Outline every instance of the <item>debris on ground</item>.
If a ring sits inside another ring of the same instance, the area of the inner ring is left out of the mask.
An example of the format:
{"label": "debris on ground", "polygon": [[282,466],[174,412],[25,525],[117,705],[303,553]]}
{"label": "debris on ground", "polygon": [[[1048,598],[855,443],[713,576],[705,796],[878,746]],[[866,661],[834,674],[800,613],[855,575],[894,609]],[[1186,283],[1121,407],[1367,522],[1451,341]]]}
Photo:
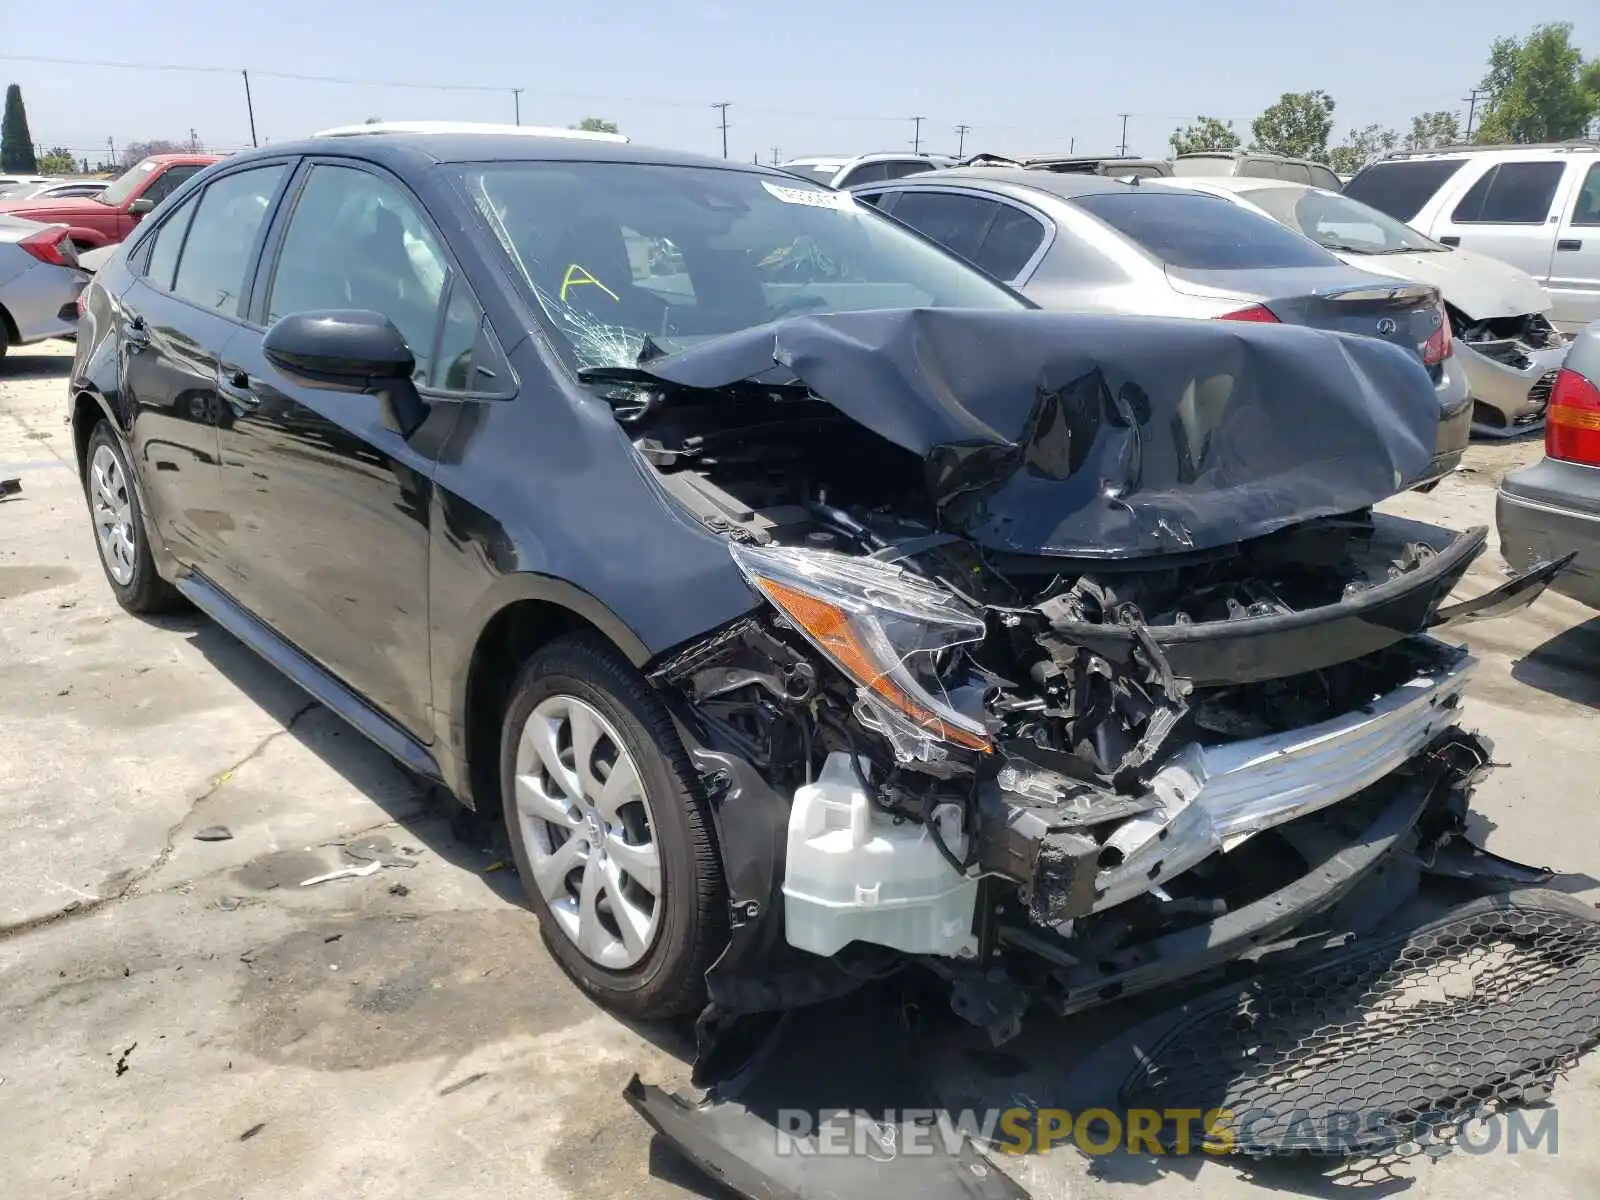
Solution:
{"label": "debris on ground", "polygon": [[215,825],[203,828],[193,835],[194,840],[205,842],[217,842],[231,840],[233,836],[231,832],[226,826]]}
{"label": "debris on ground", "polygon": [[0,480],[0,497],[9,497],[20,493],[21,489],[21,482],[20,478],[14,477]]}
{"label": "debris on ground", "polygon": [[265,1121],[252,1126],[239,1135],[238,1141],[242,1142],[250,1140],[262,1131],[265,1127]]}
{"label": "debris on ground", "polygon": [[390,894],[399,897],[404,897],[410,894],[410,889],[403,883],[396,882],[388,890]]}
{"label": "debris on ground", "polygon": [[119,1078],[129,1070],[128,1061],[129,1057],[136,1048],[139,1043],[135,1042],[121,1052],[115,1066],[115,1074]]}
{"label": "debris on ground", "polygon": [[375,862],[384,867],[403,868],[411,868],[417,865],[416,859],[395,851],[388,839],[380,836],[366,838],[346,844],[343,849],[347,857],[358,862]]}
{"label": "debris on ground", "polygon": [[504,861],[496,861],[483,868],[485,874],[502,870],[506,865]]}
{"label": "debris on ground", "polygon": [[362,866],[357,866],[346,867],[301,881],[299,886],[304,887],[317,885],[327,882],[348,878],[358,878],[368,876],[382,869],[382,864],[377,862],[369,862]]}

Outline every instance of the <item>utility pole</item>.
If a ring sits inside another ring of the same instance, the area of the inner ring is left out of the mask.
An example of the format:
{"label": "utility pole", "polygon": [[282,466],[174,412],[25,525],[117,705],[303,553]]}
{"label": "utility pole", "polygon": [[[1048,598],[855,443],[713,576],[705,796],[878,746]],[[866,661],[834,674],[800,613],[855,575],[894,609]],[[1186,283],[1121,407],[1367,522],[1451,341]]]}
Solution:
{"label": "utility pole", "polygon": [[1119,154],[1123,156],[1127,155],[1127,125],[1130,114],[1121,112],[1120,116],[1122,123],[1122,131]]}
{"label": "utility pole", "polygon": [[524,88],[511,88],[514,104],[514,120],[516,125],[520,127],[520,95]]}
{"label": "utility pole", "polygon": [[110,164],[114,170],[117,162],[113,137],[108,136],[107,142]]}
{"label": "utility pole", "polygon": [[913,153],[920,153],[920,128],[921,124],[925,118],[922,116],[914,116],[910,118],[914,124]]}
{"label": "utility pole", "polygon": [[966,124],[958,124],[954,130],[958,135],[958,158],[964,157],[964,139],[966,134],[971,131],[971,127]]}
{"label": "utility pole", "polygon": [[191,153],[198,152],[199,144],[196,130],[191,126],[189,148]]}
{"label": "utility pole", "polygon": [[1069,137],[1069,155],[1074,154],[1075,152],[1075,137]]}
{"label": "utility pole", "polygon": [[1486,96],[1490,93],[1483,89],[1474,88],[1468,97],[1463,98],[1463,101],[1469,104],[1469,108],[1464,135],[1464,141],[1470,143],[1472,139],[1473,126],[1477,107],[1480,96]]}
{"label": "utility pole", "polygon": [[710,106],[720,111],[720,123],[722,146],[722,155],[724,159],[728,158],[728,150],[727,133],[728,129],[727,118],[727,111],[731,102],[716,102]]}
{"label": "utility pole", "polygon": [[778,165],[779,159],[779,146],[771,146],[771,153],[772,157],[771,161],[774,166]]}
{"label": "utility pole", "polygon": [[243,80],[253,148],[259,146],[257,136],[248,70],[241,70]]}

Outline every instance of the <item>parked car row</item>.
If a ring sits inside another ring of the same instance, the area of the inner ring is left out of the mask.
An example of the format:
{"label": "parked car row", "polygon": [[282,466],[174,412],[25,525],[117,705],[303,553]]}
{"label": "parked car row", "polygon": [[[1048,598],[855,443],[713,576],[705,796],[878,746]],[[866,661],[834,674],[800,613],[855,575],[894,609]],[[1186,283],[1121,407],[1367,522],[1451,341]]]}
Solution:
{"label": "parked car row", "polygon": [[1160,186],[1164,181],[1125,182],[1095,175],[1018,169],[962,167],[852,189],[855,195],[1047,307],[1077,312],[1192,317],[1305,325],[1378,337],[1404,348],[1424,365],[1436,390],[1439,420],[1433,463],[1416,485],[1429,486],[1458,464],[1469,439],[1472,410],[1465,374],[1452,356],[1453,341],[1437,287],[1397,281],[1354,269],[1298,231],[1286,229],[1264,215],[1208,194]]}

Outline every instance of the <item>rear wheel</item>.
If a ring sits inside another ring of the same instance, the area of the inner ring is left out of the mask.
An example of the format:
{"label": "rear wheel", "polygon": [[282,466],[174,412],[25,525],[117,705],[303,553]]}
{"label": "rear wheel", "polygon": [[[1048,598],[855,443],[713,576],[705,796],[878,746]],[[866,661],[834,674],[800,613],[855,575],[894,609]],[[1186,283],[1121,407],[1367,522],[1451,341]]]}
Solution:
{"label": "rear wheel", "polygon": [[662,702],[642,677],[599,637],[580,635],[558,639],[533,656],[516,683],[503,727],[501,773],[506,828],[523,885],[553,955],[578,983],[614,1010],[642,1018],[665,1018],[694,1010],[704,1003],[704,974],[727,939],[724,885],[709,816],[692,768]]}
{"label": "rear wheel", "polygon": [[96,425],[89,438],[84,483],[101,565],[119,605],[133,614],[149,614],[170,611],[183,605],[182,596],[157,573],[145,532],[141,510],[124,452],[110,426],[103,420]]}

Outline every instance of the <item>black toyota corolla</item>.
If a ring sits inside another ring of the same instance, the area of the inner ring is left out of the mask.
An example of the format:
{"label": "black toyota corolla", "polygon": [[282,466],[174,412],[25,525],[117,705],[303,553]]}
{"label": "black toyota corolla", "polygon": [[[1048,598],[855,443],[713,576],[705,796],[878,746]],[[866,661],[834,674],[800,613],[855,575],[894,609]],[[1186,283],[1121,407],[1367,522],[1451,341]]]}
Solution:
{"label": "black toyota corolla", "polygon": [[231,155],[175,192],[99,273],[88,292],[69,395],[79,460],[107,580],[131,613],[193,603],[419,775],[504,818],[518,870],[553,952],[572,975],[616,1009],[639,1015],[776,1008],[837,993],[910,960],[933,966],[999,1038],[1035,1000],[1067,1012],[1216,964],[1322,919],[1384,905],[1334,907],[1392,854],[1421,846],[1459,880],[1480,860],[1439,849],[1462,829],[1465,786],[1490,760],[1456,715],[1473,659],[1428,629],[1530,603],[1561,564],[1544,564],[1477,602],[1442,604],[1486,540],[1373,513],[1428,467],[1438,411],[1432,383],[1414,356],[1379,341],[1293,327],[1047,313],[849,196],[773,171],[582,136],[379,129]]}

